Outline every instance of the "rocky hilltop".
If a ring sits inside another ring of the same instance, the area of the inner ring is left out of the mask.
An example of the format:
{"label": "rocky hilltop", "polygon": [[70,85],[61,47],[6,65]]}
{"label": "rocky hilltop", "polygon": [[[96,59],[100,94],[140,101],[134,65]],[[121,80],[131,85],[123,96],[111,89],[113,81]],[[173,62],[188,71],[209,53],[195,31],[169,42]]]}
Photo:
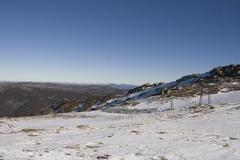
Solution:
{"label": "rocky hilltop", "polygon": [[130,90],[128,92],[125,96],[111,100],[106,103],[99,105],[92,106],[93,109],[110,107],[132,103],[136,100],[156,96],[159,98],[170,97],[190,97],[199,95],[214,94],[220,91],[225,90],[229,91],[236,90],[240,90],[240,65],[235,65],[231,64],[233,65],[222,66],[214,68],[208,72],[199,74],[194,74],[185,76],[172,82],[166,83],[145,84]]}

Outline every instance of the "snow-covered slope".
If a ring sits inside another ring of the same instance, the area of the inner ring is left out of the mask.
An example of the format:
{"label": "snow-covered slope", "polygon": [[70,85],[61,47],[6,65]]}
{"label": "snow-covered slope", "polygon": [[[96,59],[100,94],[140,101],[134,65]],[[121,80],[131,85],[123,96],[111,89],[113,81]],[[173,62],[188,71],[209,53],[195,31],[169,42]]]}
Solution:
{"label": "snow-covered slope", "polygon": [[[63,114],[21,118],[0,118],[0,159],[9,160],[75,160],[92,160],[96,159],[123,160],[189,160],[217,160],[238,160],[240,156],[240,101],[239,92],[217,94],[215,99],[218,104],[214,104],[212,108],[205,106],[197,108],[188,108],[184,107],[180,110],[167,110],[160,112],[155,112],[139,114],[125,114],[107,113],[98,111]],[[174,103],[180,106],[185,102],[189,104],[192,100],[179,100]],[[141,103],[143,108],[153,104]]]}
{"label": "snow-covered slope", "polygon": [[[108,101],[106,104],[98,104],[92,107],[99,110],[88,112],[61,114],[41,116],[16,118],[0,118],[0,159],[7,160],[95,160],[172,160],[239,160],[240,154],[240,100],[239,81],[231,81],[232,79],[227,78],[227,83],[223,82],[221,86],[217,86],[213,93],[203,94],[202,101],[203,105],[199,105],[200,97],[196,94],[189,96],[166,96],[155,94],[170,88],[181,87],[188,86],[185,91],[190,91],[196,86],[196,82],[203,78],[209,82],[207,78],[213,75],[209,73],[184,77],[178,80],[173,82],[145,87],[144,90],[129,94],[124,97]],[[222,74],[221,70],[217,69],[216,73]]]}
{"label": "snow-covered slope", "polygon": [[[118,106],[118,108],[137,109],[156,109],[156,111],[160,111],[168,109],[170,109],[172,103],[173,110],[174,109],[181,109],[190,107],[195,106],[199,104],[199,96],[195,97],[183,97],[169,98],[155,99],[156,97],[151,98],[141,99],[137,101],[136,105],[131,105],[133,104],[122,106]],[[221,92],[217,94],[212,94],[210,95],[211,101],[211,105],[233,104],[237,104],[240,103],[240,91],[231,91],[229,92]],[[206,95],[202,97],[202,101],[203,105],[208,105],[208,95]]]}

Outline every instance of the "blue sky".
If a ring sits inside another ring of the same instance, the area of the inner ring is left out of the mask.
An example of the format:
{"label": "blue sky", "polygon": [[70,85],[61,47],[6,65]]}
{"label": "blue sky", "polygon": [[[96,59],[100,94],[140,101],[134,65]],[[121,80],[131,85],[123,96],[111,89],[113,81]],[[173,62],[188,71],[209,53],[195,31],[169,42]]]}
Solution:
{"label": "blue sky", "polygon": [[186,74],[204,72],[216,66],[230,64],[238,64],[240,60],[240,0],[234,0],[20,0],[0,0],[0,80],[23,81],[35,81],[93,83],[128,83],[139,84],[148,82],[167,81],[174,80]]}

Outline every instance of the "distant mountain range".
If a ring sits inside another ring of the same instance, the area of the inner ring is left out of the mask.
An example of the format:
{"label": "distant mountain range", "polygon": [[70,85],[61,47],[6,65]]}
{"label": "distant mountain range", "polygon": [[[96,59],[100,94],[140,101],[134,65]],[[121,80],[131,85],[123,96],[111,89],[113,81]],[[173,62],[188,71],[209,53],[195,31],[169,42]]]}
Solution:
{"label": "distant mountain range", "polygon": [[123,90],[129,90],[137,87],[137,85],[127,84],[110,84],[111,87]]}
{"label": "distant mountain range", "polygon": [[70,112],[75,110],[80,111],[87,110],[98,101],[99,103],[107,100],[114,97],[126,94],[128,89],[131,89],[136,86],[131,85],[119,84],[74,84],[52,83],[21,82],[0,82],[0,117],[26,116],[46,114],[53,113]]}

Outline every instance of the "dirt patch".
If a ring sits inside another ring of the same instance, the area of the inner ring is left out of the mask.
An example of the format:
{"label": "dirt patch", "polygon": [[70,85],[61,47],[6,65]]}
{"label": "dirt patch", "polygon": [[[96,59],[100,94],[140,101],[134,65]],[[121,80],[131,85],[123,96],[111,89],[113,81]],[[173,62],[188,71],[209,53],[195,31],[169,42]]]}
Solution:
{"label": "dirt patch", "polygon": [[141,131],[133,130],[131,132],[137,135],[140,135],[142,132]]}
{"label": "dirt patch", "polygon": [[226,143],[226,144],[223,145],[224,148],[229,147],[230,147],[230,145]]}
{"label": "dirt patch", "polygon": [[27,135],[30,137],[37,137],[39,135],[37,134],[31,133]]}
{"label": "dirt patch", "polygon": [[88,125],[80,125],[76,127],[83,130],[85,129],[89,129],[92,128]]}
{"label": "dirt patch", "polygon": [[71,145],[64,147],[67,149],[80,149],[80,144],[73,144],[75,145]]}
{"label": "dirt patch", "polygon": [[43,129],[38,129],[26,128],[27,129],[22,129],[21,132],[28,133],[36,132],[43,131],[45,130]]}
{"label": "dirt patch", "polygon": [[110,155],[107,154],[102,156],[97,156],[97,160],[100,160],[109,159]]}
{"label": "dirt patch", "polygon": [[233,137],[229,137],[230,140],[238,140],[238,138]]}

